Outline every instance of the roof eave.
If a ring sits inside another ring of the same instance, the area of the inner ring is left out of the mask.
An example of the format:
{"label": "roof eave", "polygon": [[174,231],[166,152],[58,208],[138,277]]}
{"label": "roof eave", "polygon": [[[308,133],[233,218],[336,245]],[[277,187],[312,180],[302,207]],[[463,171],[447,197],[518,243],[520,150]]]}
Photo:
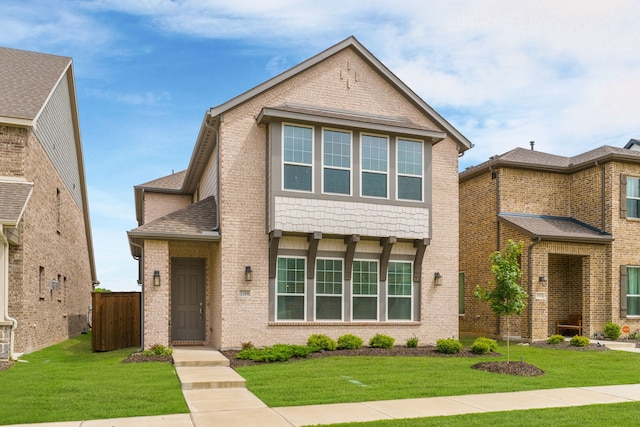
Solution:
{"label": "roof eave", "polygon": [[156,232],[134,231],[128,231],[127,233],[131,251],[133,257],[141,256],[141,252],[139,248],[131,244],[132,242],[143,247],[144,240],[155,240],[178,241],[205,242],[218,242],[222,239],[218,232],[205,232],[198,234],[189,234],[170,232]]}

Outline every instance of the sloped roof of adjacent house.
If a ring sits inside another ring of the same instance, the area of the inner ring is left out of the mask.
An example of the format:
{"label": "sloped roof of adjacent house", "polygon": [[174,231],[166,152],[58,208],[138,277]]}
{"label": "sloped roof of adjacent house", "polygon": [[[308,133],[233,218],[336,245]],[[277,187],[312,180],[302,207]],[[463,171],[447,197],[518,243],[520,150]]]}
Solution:
{"label": "sloped roof of adjacent house", "polygon": [[[217,231],[213,231],[217,221],[216,215],[216,203],[215,198],[211,196],[189,206],[156,219],[128,232],[129,240],[134,243],[141,244],[143,240],[179,240],[216,241],[220,239],[220,235]],[[134,256],[139,256],[141,253],[140,249],[134,245],[131,245],[131,251]]]}
{"label": "sloped roof of adjacent house", "polygon": [[135,186],[135,188],[140,188],[146,191],[160,190],[163,192],[170,190],[180,191],[186,174],[186,169],[160,178],[155,179],[151,181]]}
{"label": "sloped roof of adjacent house", "polygon": [[0,199],[2,202],[0,205],[0,226],[4,225],[14,227],[18,224],[20,220],[31,194],[33,187],[33,183],[29,182],[22,178],[18,178],[0,177]]}
{"label": "sloped roof of adjacent house", "polygon": [[600,164],[611,161],[621,161],[633,163],[640,163],[640,151],[610,146],[602,146],[570,158],[522,148],[517,148],[501,155],[492,156],[489,160],[478,165],[471,167],[460,173],[460,183],[487,172],[492,168],[507,167],[525,169],[532,169],[569,174],[593,166],[596,162]]}
{"label": "sloped roof of adjacent house", "polygon": [[612,236],[594,228],[573,218],[563,217],[509,213],[501,213],[497,215],[500,220],[520,230],[534,239],[539,238],[546,241],[555,241],[574,242],[608,244],[613,240]]}
{"label": "sloped roof of adjacent house", "polygon": [[0,47],[0,102],[0,123],[26,124],[36,119],[59,81],[65,75],[65,71],[71,66],[72,58],[39,53]]}

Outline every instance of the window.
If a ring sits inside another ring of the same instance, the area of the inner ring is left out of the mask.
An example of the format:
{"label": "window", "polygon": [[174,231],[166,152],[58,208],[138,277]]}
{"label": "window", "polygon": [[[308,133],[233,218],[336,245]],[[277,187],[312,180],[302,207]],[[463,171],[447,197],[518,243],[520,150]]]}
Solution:
{"label": "window", "polygon": [[377,320],[378,316],[378,265],[376,261],[353,261],[352,274],[352,293],[353,297],[352,312],[352,320]]}
{"label": "window", "polygon": [[324,129],[323,134],[323,165],[324,163],[323,177],[324,193],[351,194],[351,134],[348,132]]}
{"label": "window", "polygon": [[284,125],[283,138],[283,156],[284,160],[283,183],[283,188],[287,190],[312,191],[312,174],[313,152],[313,128],[288,125]]}
{"label": "window", "polygon": [[386,198],[387,194],[388,149],[388,138],[381,136],[363,135],[361,139],[361,165],[362,169],[361,190],[362,196]]}
{"label": "window", "polygon": [[277,300],[276,304],[277,320],[305,320],[305,258],[278,258],[277,277]]}
{"label": "window", "polygon": [[316,320],[342,320],[342,304],[343,282],[343,267],[342,260],[332,259],[317,259],[316,264]]}
{"label": "window", "polygon": [[464,272],[459,272],[459,314],[464,316],[465,312],[465,276]]}
{"label": "window", "polygon": [[422,143],[418,141],[399,139],[397,141],[397,199],[422,201],[422,196],[423,192],[422,187],[423,166]]}
{"label": "window", "polygon": [[627,285],[626,289],[627,307],[627,316],[640,316],[640,267],[627,267]]}
{"label": "window", "polygon": [[626,193],[627,213],[627,217],[640,218],[640,178],[627,177]]}
{"label": "window", "polygon": [[412,320],[412,265],[408,262],[389,262],[388,269],[388,320]]}

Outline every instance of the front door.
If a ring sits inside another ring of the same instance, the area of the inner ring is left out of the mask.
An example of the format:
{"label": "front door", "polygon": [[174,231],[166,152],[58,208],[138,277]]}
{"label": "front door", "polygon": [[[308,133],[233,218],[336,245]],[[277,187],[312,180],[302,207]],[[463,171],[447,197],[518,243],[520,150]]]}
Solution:
{"label": "front door", "polygon": [[172,258],[171,309],[171,338],[173,342],[188,341],[203,342],[205,338],[205,260],[197,258]]}

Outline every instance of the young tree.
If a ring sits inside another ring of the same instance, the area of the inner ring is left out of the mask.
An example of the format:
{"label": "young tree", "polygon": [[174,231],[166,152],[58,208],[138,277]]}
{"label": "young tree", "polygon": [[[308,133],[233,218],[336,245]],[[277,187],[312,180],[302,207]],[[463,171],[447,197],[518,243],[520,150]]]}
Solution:
{"label": "young tree", "polygon": [[510,342],[509,337],[509,316],[521,314],[526,305],[527,293],[519,284],[522,272],[520,268],[519,259],[523,249],[524,243],[522,242],[516,243],[510,239],[504,252],[497,251],[491,254],[490,259],[492,272],[496,278],[489,284],[494,286],[492,290],[488,290],[478,285],[475,292],[476,297],[484,301],[489,302],[492,310],[497,316],[506,316],[507,332],[507,362],[509,362],[510,350],[509,346]]}

